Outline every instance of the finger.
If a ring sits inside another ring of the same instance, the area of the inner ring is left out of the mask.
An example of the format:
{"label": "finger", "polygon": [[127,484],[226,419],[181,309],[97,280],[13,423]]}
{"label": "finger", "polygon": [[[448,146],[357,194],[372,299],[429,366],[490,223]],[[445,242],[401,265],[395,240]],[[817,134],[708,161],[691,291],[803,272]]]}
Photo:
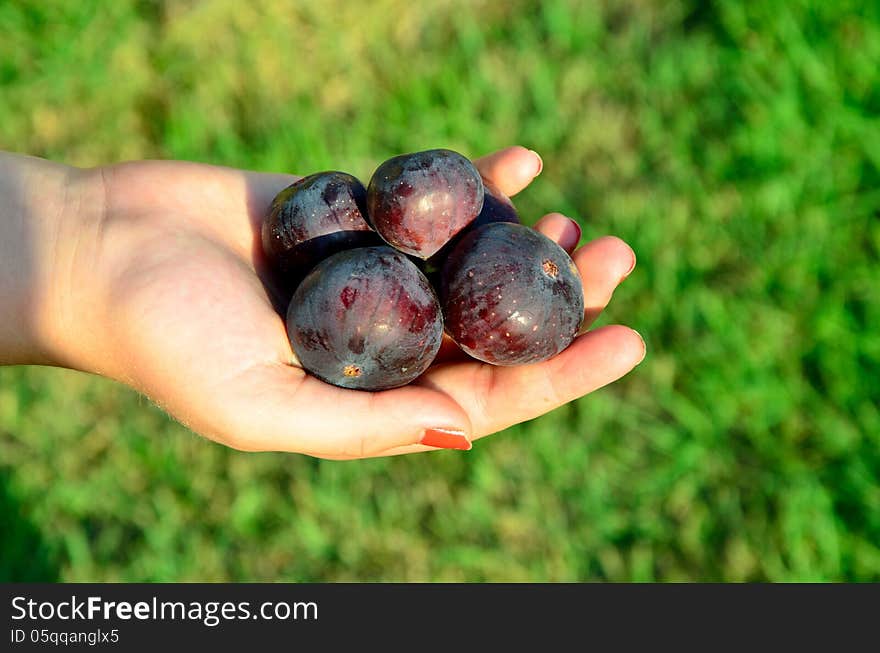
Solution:
{"label": "finger", "polygon": [[501,367],[474,362],[454,363],[436,368],[418,382],[443,392],[456,401],[469,416],[474,439],[496,432],[513,424],[534,418],[593,391],[622,377],[642,360],[646,352],[644,342],[638,333],[627,327],[615,325],[603,327],[576,338],[568,348],[558,355],[544,362],[528,365]]}
{"label": "finger", "polygon": [[585,319],[582,325],[582,331],[592,324],[609,302],[615,289],[634,269],[636,262],[635,252],[622,240],[613,236],[605,236],[592,241],[574,252],[573,257],[581,276],[584,290]]}
{"label": "finger", "polygon": [[300,178],[293,175],[287,175],[270,172],[259,172],[238,171],[244,178],[244,201],[252,227],[257,231],[261,228],[275,196]]}
{"label": "finger", "polygon": [[324,458],[351,459],[372,456],[392,448],[421,443],[445,444],[447,448],[470,449],[470,423],[467,415],[456,402],[437,390],[412,385],[388,391],[370,392],[348,390],[329,385],[291,366],[270,365],[257,368],[236,382],[237,397],[227,402],[224,412],[224,430],[233,435],[225,443],[242,450],[299,452]]}
{"label": "finger", "polygon": [[577,245],[581,237],[581,229],[577,222],[559,213],[550,213],[541,218],[533,228],[560,245],[567,253],[571,254]]}
{"label": "finger", "polygon": [[538,154],[521,146],[513,146],[476,159],[474,163],[481,175],[505,195],[511,197],[524,189],[541,171],[543,167],[543,162]]}
{"label": "finger", "polygon": [[[615,367],[617,371],[613,372],[610,368],[605,371],[612,371],[613,378],[607,376],[608,380],[603,383],[599,381],[603,386],[622,376],[635,366],[644,356],[644,348],[635,363],[628,366],[625,356],[629,355],[630,359],[635,350],[632,350],[632,343],[625,348],[621,348],[618,355],[624,357],[617,361]],[[392,448],[378,454],[384,456],[399,455],[413,453],[417,453],[431,450],[430,448],[419,445],[407,445]],[[567,391],[569,397],[574,398],[591,392],[601,386],[596,384],[596,381],[590,381],[587,385],[578,387],[579,383],[569,383]],[[484,433],[479,430],[485,427],[479,422],[474,422],[477,429],[475,439],[477,439],[492,432],[491,427],[489,431]],[[593,334],[597,334],[608,329],[624,329],[623,335],[627,338],[626,327],[607,327],[604,329],[598,330]],[[509,425],[531,418],[527,416],[516,421],[512,421],[504,426],[498,426],[495,431],[500,430]],[[540,371],[541,374],[547,375],[549,379],[555,370],[549,369],[545,369]],[[491,424],[505,424],[501,421],[488,419],[483,422]],[[493,368],[500,371],[507,369],[516,369],[514,368]],[[524,411],[520,416],[526,414],[527,407],[523,407]],[[508,420],[516,419],[513,415],[509,415]],[[565,354],[565,351],[563,354],[549,362],[555,361]],[[572,365],[571,360],[562,364]],[[555,407],[552,402],[549,409]],[[641,341],[639,347],[645,346]],[[640,342],[642,338],[636,334]],[[496,389],[496,392],[500,392],[502,389]],[[544,408],[537,408],[541,411],[544,411]],[[555,364],[563,363],[560,360]],[[631,350],[627,355],[627,349]],[[579,343],[579,347],[584,346]],[[586,336],[579,339],[583,340]],[[569,401],[569,398],[564,401]],[[618,374],[618,376],[613,375]]]}
{"label": "finger", "polygon": [[432,451],[439,451],[439,449],[422,445],[405,445],[398,447],[394,447],[369,457],[376,457],[395,456],[414,453],[420,453]]}
{"label": "finger", "polygon": [[437,365],[452,361],[469,360],[468,356],[452,339],[449,335],[444,332],[440,348],[437,355],[431,365]]}

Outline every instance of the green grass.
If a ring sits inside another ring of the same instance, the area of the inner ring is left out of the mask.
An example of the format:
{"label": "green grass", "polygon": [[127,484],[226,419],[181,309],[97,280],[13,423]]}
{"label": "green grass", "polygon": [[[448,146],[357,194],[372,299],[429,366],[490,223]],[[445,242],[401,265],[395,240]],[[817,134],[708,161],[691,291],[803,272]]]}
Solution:
{"label": "green grass", "polygon": [[640,258],[636,271],[617,293],[602,322],[626,322],[645,335],[650,353],[638,370],[611,387],[478,444],[474,450],[339,464],[292,455],[236,453],[195,437],[128,389],[77,373],[36,368],[0,369],[0,577],[21,580],[775,580],[880,580],[880,15],[872,3],[774,2],[428,2],[135,1],[87,2],[12,0],[0,5],[0,146],[86,166],[135,157],[183,158],[257,169],[305,173],[333,167],[366,177],[388,155],[443,145],[474,155],[517,142],[542,152],[546,170],[517,203],[530,221],[552,209],[579,217],[586,239],[612,232],[630,241]]}

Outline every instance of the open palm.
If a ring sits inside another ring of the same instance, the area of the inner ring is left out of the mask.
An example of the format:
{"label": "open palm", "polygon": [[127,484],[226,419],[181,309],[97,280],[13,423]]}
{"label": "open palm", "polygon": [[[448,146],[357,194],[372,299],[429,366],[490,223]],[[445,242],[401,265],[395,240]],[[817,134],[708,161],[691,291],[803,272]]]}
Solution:
{"label": "open palm", "polygon": [[[347,459],[432,449],[420,443],[427,429],[461,432],[463,444],[551,410],[623,376],[643,358],[644,345],[639,335],[624,326],[608,326],[580,335],[563,353],[541,364],[498,368],[466,358],[446,343],[436,363],[412,385],[374,393],[337,388],[312,377],[296,365],[260,251],[258,229],[273,195],[296,178],[191,163],[154,161],[121,164],[102,170],[105,203],[91,275],[100,285],[106,331],[102,345],[109,355],[93,369],[136,387],[193,430],[237,449],[292,451],[326,458]],[[636,262],[631,249],[617,238],[603,237],[573,251],[581,234],[575,223],[559,214],[548,214],[535,226],[571,252],[584,280],[586,325],[593,321]],[[524,148],[512,147],[475,161],[484,177],[509,196],[523,189],[539,171],[538,157]]]}

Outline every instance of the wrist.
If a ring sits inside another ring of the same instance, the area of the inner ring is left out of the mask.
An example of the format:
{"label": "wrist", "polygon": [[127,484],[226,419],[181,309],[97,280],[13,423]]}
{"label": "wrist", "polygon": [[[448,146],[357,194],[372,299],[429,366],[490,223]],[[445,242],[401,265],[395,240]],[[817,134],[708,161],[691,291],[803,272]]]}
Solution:
{"label": "wrist", "polygon": [[37,364],[81,367],[74,337],[82,327],[77,303],[83,297],[83,267],[95,252],[94,227],[99,224],[102,200],[100,184],[94,181],[95,173],[32,157],[0,153],[0,312],[4,317],[0,326],[0,364]]}

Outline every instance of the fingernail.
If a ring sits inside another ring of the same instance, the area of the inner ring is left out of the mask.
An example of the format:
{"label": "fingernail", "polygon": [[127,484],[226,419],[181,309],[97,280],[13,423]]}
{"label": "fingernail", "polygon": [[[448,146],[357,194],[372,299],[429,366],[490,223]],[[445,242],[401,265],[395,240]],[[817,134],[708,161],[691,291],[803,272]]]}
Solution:
{"label": "fingernail", "polygon": [[569,217],[569,219],[573,224],[576,228],[577,232],[577,235],[576,244],[579,243],[582,236],[582,230],[578,222],[574,219]]}
{"label": "fingernail", "polygon": [[639,332],[634,329],[630,329],[638,336],[642,343],[643,353],[639,360],[636,364],[637,365],[643,361],[646,357],[647,349],[646,343],[643,337]]}
{"label": "fingernail", "polygon": [[438,448],[462,450],[469,450],[473,447],[463,431],[451,429],[435,428],[431,428],[425,430],[419,444]]}
{"label": "fingernail", "polygon": [[625,272],[621,278],[621,282],[625,279],[631,274],[635,267],[637,262],[636,256],[634,252],[632,252],[632,260],[630,265],[626,272]]}
{"label": "fingernail", "polygon": [[541,157],[538,153],[533,150],[529,150],[535,155],[538,165],[537,170],[534,174],[534,177],[536,177],[542,172],[543,168],[543,161]]}

